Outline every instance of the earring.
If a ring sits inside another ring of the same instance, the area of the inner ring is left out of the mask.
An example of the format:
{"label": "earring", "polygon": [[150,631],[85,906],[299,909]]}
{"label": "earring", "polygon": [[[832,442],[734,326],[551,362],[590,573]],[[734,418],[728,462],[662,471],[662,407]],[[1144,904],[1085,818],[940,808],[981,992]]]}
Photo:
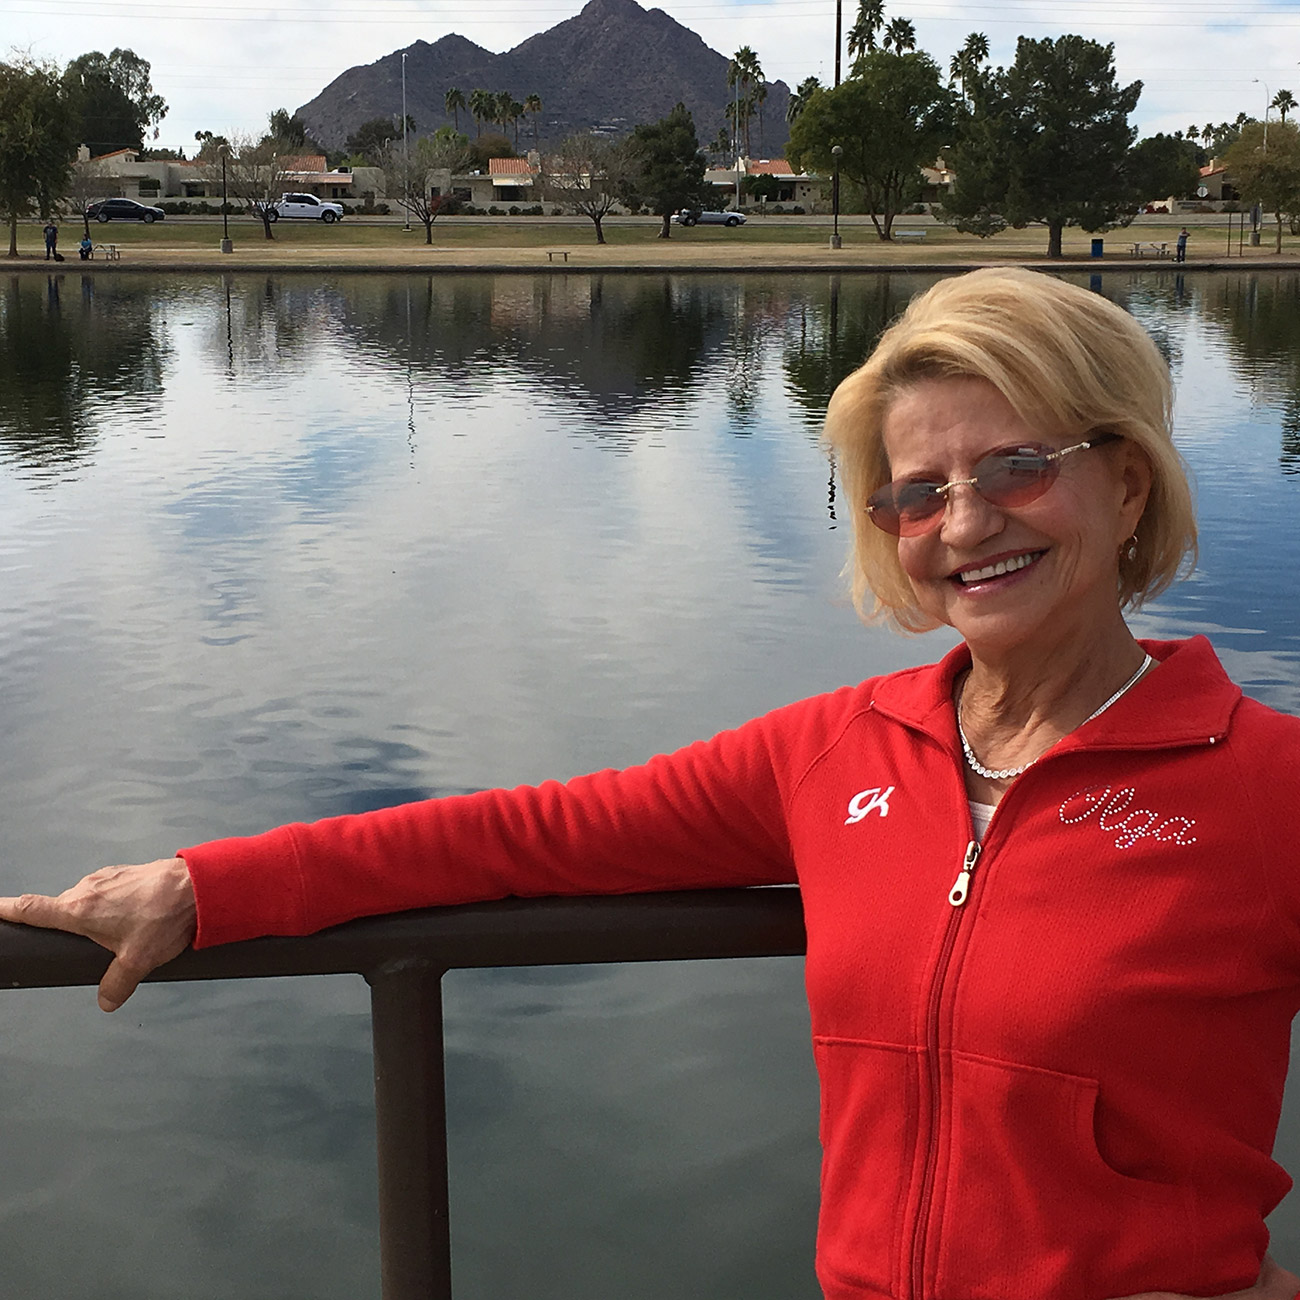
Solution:
{"label": "earring", "polygon": [[1135,533],[1124,543],[1121,549],[1121,556],[1130,563],[1136,560],[1138,553],[1138,541]]}

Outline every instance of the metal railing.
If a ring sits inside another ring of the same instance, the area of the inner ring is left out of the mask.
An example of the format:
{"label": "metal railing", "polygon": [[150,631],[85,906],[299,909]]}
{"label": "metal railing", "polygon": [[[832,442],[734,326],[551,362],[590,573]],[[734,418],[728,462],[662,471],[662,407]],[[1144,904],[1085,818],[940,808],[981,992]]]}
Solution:
{"label": "metal railing", "polygon": [[[354,922],[306,938],[269,938],[184,954],[152,975],[154,982],[355,973],[363,976],[371,987],[376,1112],[382,1292],[384,1300],[452,1300],[441,981],[450,969],[801,955],[805,946],[801,900],[797,889],[780,887],[594,898],[518,900],[409,913]],[[0,981],[12,989],[96,985],[108,964],[108,954],[87,939],[0,922]]]}

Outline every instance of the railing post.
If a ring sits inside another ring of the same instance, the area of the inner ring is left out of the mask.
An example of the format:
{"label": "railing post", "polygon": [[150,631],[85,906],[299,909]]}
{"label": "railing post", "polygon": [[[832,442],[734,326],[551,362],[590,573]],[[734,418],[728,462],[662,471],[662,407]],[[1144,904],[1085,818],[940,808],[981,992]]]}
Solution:
{"label": "railing post", "polygon": [[391,963],[368,974],[372,1003],[378,1167],[382,1292],[383,1300],[452,1300],[441,986],[442,968],[425,961],[410,960]]}

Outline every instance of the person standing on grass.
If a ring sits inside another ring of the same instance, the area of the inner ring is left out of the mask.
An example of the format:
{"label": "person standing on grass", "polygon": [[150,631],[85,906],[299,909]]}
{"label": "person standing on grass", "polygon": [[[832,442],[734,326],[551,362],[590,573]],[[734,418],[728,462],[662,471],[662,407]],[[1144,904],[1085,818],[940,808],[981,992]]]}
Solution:
{"label": "person standing on grass", "polygon": [[1189,232],[1187,228],[1183,227],[1178,235],[1176,243],[1176,261],[1181,263],[1186,261],[1187,244],[1189,237]]}
{"label": "person standing on grass", "polygon": [[45,260],[57,259],[57,249],[58,227],[54,219],[50,217],[43,229],[45,248]]}

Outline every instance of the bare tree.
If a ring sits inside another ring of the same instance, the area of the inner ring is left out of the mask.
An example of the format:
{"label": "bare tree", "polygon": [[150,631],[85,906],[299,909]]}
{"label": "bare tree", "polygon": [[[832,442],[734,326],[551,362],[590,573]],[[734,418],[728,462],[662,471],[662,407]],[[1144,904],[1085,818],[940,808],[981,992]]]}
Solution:
{"label": "bare tree", "polygon": [[274,239],[272,207],[291,179],[287,164],[297,161],[301,154],[290,142],[269,136],[257,137],[232,133],[224,149],[218,148],[215,157],[205,163],[201,173],[208,184],[220,183],[222,173],[221,154],[225,154],[227,192],[244,205],[246,211],[262,221],[266,240]]}
{"label": "bare tree", "polygon": [[74,214],[82,219],[85,236],[89,237],[89,226],[86,211],[91,202],[99,198],[112,197],[105,192],[111,182],[105,165],[96,159],[83,162],[79,161],[75,164],[65,192],[68,215]]}
{"label": "bare tree", "polygon": [[453,174],[466,168],[470,157],[467,137],[444,126],[432,135],[420,138],[408,154],[395,141],[386,151],[382,160],[386,190],[409,215],[424,226],[427,244],[432,245],[432,225],[447,200]]}
{"label": "bare tree", "polygon": [[594,135],[575,135],[564,140],[556,151],[545,157],[539,187],[543,197],[593,221],[597,244],[606,244],[601,223],[628,190],[632,166],[626,143]]}

